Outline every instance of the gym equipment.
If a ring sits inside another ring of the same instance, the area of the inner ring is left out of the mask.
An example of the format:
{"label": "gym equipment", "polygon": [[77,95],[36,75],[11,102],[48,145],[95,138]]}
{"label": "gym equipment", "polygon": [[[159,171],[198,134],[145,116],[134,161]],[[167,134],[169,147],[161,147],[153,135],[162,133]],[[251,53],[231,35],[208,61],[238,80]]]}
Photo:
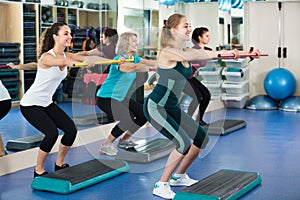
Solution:
{"label": "gym equipment", "polygon": [[[238,56],[239,58],[254,57],[258,55],[255,53],[243,52],[239,52],[239,56]],[[230,53],[225,53],[223,54],[218,54],[218,59],[232,59],[234,58],[234,54]],[[260,54],[260,56],[268,56],[268,54]]]}
{"label": "gym equipment", "polygon": [[281,100],[286,98],[290,96],[295,92],[296,88],[296,80],[294,76],[289,70],[282,68],[277,68],[272,70],[266,75],[266,76],[264,80],[264,88],[267,94],[271,97],[276,100]]}
{"label": "gym equipment", "polygon": [[300,96],[292,96],[284,100],[283,101],[280,105],[279,108],[279,110],[286,111],[295,112],[299,112],[300,110]]}
{"label": "gym equipment", "polygon": [[65,194],[71,193],[83,188],[93,185],[116,176],[125,172],[129,172],[129,165],[125,161],[107,160],[94,159],[87,162],[83,163],[56,171],[45,175],[36,177],[31,184],[31,188],[35,190],[39,190]]}
{"label": "gym equipment", "polygon": [[242,128],[246,126],[246,122],[243,120],[225,119],[221,119],[204,126],[202,127],[206,129],[209,135],[225,135],[235,131]]}
{"label": "gym equipment", "polygon": [[174,200],[187,200],[185,199],[194,200],[233,200],[238,199],[245,194],[253,189],[260,184],[262,180],[258,172],[251,172],[241,171],[226,169],[222,169],[217,172],[184,189],[176,193]]}
{"label": "gym equipment", "polygon": [[[110,60],[106,61],[99,61],[94,63],[95,65],[108,64],[117,64],[123,62],[122,60]],[[79,67],[88,66],[88,63],[86,62],[82,62],[84,63],[76,63],[75,62],[74,67]],[[133,59],[126,59],[125,62],[133,62]]]}
{"label": "gym equipment", "polygon": [[247,102],[246,107],[247,109],[260,110],[274,110],[278,109],[278,107],[276,101],[267,95],[258,95],[252,98]]}
{"label": "gym equipment", "polygon": [[[255,56],[257,56],[257,54],[252,52],[253,51],[253,47],[252,46],[250,52],[239,52],[239,56],[237,57],[242,58],[250,57],[250,61],[254,59]],[[216,59],[232,59],[234,58],[234,54],[232,53],[225,53],[223,54],[218,54]],[[195,67],[200,67],[200,64],[199,63],[195,63],[191,65]],[[268,54],[267,54],[263,53],[265,54],[260,54],[260,56],[268,56]]]}
{"label": "gym equipment", "polygon": [[79,126],[85,126],[95,124],[107,124],[108,122],[106,115],[103,111],[102,113],[91,114],[87,115],[79,116],[73,118],[74,123]]}
{"label": "gym equipment", "polygon": [[122,160],[140,163],[148,163],[163,157],[169,155],[171,152],[175,147],[175,146],[170,140],[162,138],[158,138],[151,141],[147,142],[143,144],[136,145],[135,147],[127,149],[128,150],[119,150],[115,158],[117,160]]}
{"label": "gym equipment", "polygon": [[38,147],[43,139],[45,138],[44,134],[38,134],[40,135],[29,136],[12,140],[9,140],[6,145],[6,149],[9,150],[26,150],[31,148]]}
{"label": "gym equipment", "polygon": [[283,19],[282,10],[282,2],[278,2],[278,12],[279,20],[278,18],[279,30],[279,39],[278,56],[277,54],[278,60],[278,68],[276,69],[271,70],[267,75],[264,80],[264,88],[267,94],[271,97],[276,100],[282,100],[288,97],[289,97],[295,92],[296,88],[296,80],[292,73],[288,70],[283,68],[281,68],[281,62],[283,62],[283,58],[287,58],[287,49],[286,47],[282,47],[282,38],[284,38],[284,35],[282,35],[283,31],[282,26]]}

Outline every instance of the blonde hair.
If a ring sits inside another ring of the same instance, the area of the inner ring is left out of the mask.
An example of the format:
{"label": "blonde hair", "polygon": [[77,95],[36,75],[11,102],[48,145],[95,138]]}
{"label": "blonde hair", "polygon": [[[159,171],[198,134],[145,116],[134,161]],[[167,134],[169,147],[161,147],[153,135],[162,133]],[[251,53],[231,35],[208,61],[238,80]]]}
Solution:
{"label": "blonde hair", "polygon": [[118,41],[116,48],[116,54],[126,54],[124,53],[128,52],[132,42],[132,36],[134,36],[138,37],[137,33],[131,32],[125,32],[121,34]]}
{"label": "blonde hair", "polygon": [[160,48],[162,49],[166,47],[174,47],[174,39],[175,39],[171,32],[172,27],[173,28],[175,28],[180,24],[180,20],[185,16],[181,14],[173,14],[166,20],[161,33],[160,42]]}

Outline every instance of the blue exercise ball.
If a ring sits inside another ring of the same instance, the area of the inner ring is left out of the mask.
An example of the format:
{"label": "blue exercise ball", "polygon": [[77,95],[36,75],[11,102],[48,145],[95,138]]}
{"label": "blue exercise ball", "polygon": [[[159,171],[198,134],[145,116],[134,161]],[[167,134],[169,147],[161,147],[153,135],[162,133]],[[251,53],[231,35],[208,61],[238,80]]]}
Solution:
{"label": "blue exercise ball", "polygon": [[289,70],[282,68],[277,68],[272,70],[267,74],[267,75],[264,80],[264,88],[267,94],[271,97],[276,100],[281,100],[286,98],[290,96],[295,92],[296,86],[296,80],[294,76]]}
{"label": "blue exercise ball", "polygon": [[295,112],[299,112],[300,110],[300,96],[292,96],[288,98],[283,101],[280,106],[279,109],[285,111]]}
{"label": "blue exercise ball", "polygon": [[258,110],[273,110],[278,109],[278,107],[276,101],[267,95],[258,95],[252,98],[247,102],[246,107],[247,109]]}

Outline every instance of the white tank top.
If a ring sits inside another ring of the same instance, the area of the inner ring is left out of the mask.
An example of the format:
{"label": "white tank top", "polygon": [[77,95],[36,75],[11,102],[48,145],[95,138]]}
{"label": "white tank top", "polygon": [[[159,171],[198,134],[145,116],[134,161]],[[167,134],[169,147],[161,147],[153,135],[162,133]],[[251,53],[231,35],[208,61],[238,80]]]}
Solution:
{"label": "white tank top", "polygon": [[[54,66],[47,69],[42,68],[38,67],[37,70],[36,77],[33,84],[31,86],[24,95],[21,100],[20,104],[23,106],[33,106],[33,105],[45,107],[49,106],[52,102],[52,97],[54,94],[57,88],[61,82],[67,75],[67,67],[64,67],[64,69],[62,72],[58,66]],[[56,57],[55,53],[54,53],[53,49],[52,49],[48,51],[49,53]],[[63,57],[66,57],[65,53]]]}
{"label": "white tank top", "polygon": [[1,79],[0,81],[0,101],[8,100],[11,99],[11,98],[8,91],[2,83]]}

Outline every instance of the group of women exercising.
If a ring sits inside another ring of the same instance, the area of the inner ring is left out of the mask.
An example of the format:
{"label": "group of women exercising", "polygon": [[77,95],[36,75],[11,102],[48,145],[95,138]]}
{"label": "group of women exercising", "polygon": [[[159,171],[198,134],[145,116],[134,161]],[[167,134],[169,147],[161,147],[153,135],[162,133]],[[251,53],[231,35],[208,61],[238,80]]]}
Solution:
{"label": "group of women exercising", "polygon": [[[122,60],[120,64],[111,64],[107,78],[96,94],[98,107],[105,112],[110,122],[119,121],[112,130],[110,134],[100,148],[100,153],[111,155],[116,155],[117,149],[113,146],[113,142],[124,133],[119,143],[119,147],[135,145],[129,138],[134,133],[148,121],[156,129],[174,143],[176,147],[169,156],[161,177],[155,184],[153,188],[153,194],[166,199],[172,199],[175,195],[170,186],[188,186],[198,181],[189,177],[186,172],[190,166],[208,142],[207,134],[202,125],[206,124],[202,118],[210,99],[210,92],[193,76],[196,70],[191,68],[191,62],[200,62],[202,67],[205,60],[216,59],[221,52],[213,51],[204,47],[205,43],[200,42],[203,37],[208,44],[209,40],[209,31],[204,28],[195,29],[192,38],[195,45],[193,48],[184,48],[184,43],[190,39],[191,29],[185,16],[180,14],[173,14],[168,18],[161,32],[160,47],[156,61],[144,59],[134,55],[137,51],[138,43],[138,35],[132,32],[121,33],[117,42],[111,44],[116,46],[116,55],[112,57],[104,56],[104,52],[99,48],[90,52],[69,53],[64,50],[70,46],[72,38],[69,26],[64,23],[55,23],[43,32],[42,36],[36,77],[34,82],[21,99],[20,106],[22,114],[31,124],[45,135],[38,151],[37,161],[34,171],[34,178],[48,173],[44,167],[46,157],[53,147],[59,135],[58,129],[61,129],[64,133],[61,139],[54,169],[59,170],[70,166],[64,160],[76,137],[77,129],[73,121],[62,109],[52,102],[52,97],[58,85],[67,75],[67,67],[74,67],[74,63],[83,62],[89,63],[89,67],[93,66],[96,61]],[[159,77],[158,81],[150,95],[142,102],[137,101],[135,89],[140,87],[137,82],[137,72],[147,72],[155,69]],[[177,104],[183,92],[191,96],[194,100],[188,113],[183,112]],[[191,118],[198,104],[200,105],[197,121]],[[238,57],[238,51],[233,50],[228,52],[233,54],[236,60]],[[126,59],[133,59],[133,62],[126,62]],[[256,49],[257,58],[260,52]]]}

